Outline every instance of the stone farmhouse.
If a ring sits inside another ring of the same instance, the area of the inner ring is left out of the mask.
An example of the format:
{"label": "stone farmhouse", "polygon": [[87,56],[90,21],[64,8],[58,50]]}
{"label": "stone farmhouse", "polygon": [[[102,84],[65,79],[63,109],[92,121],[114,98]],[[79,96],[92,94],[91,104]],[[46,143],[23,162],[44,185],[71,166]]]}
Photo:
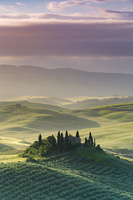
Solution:
{"label": "stone farmhouse", "polygon": [[81,144],[81,138],[75,137],[70,134],[69,133],[68,139],[69,143],[71,140],[71,144]]}

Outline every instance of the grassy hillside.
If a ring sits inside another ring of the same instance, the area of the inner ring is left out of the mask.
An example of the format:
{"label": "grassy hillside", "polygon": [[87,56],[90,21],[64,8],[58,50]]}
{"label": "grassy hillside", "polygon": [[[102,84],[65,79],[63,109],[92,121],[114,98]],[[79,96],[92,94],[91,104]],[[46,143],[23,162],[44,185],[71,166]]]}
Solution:
{"label": "grassy hillside", "polygon": [[114,120],[118,122],[126,123],[129,122],[133,122],[133,103],[129,104],[120,104],[116,105],[106,106],[95,108],[83,110],[77,110],[72,112],[75,113],[79,115],[80,116],[84,116],[85,118],[92,117],[101,117],[107,119]]}
{"label": "grassy hillside", "polygon": [[[25,102],[20,102],[22,106],[18,108],[15,103],[16,102],[11,102],[9,103],[1,103],[0,112],[0,135],[6,137],[7,135],[13,138],[16,134],[16,138],[22,138],[26,139],[26,137],[32,137],[32,134],[37,133],[48,131],[68,130],[72,130],[98,126],[96,122],[69,114],[69,112],[63,111],[62,108],[54,106],[42,104],[36,104]],[[28,136],[25,135],[28,134]]]}
{"label": "grassy hillside", "polygon": [[133,199],[133,165],[129,163],[123,161],[110,155],[110,156],[103,152],[95,152],[95,157],[100,157],[102,158],[98,161],[87,156],[91,153],[94,154],[94,152],[90,152],[86,147],[86,149],[75,152],[57,159],[46,161],[48,162],[30,163],[22,162],[14,163],[0,164],[0,200],[34,200],[32,199],[40,200],[48,199],[49,200],[71,200],[69,199],[78,200],[129,200]]}
{"label": "grassy hillside", "polygon": [[74,113],[78,116],[83,117],[87,119],[95,120],[100,126],[100,127],[81,130],[80,133],[81,138],[82,138],[86,137],[86,133],[90,131],[92,131],[92,132],[96,139],[98,143],[100,143],[103,147],[112,152],[114,152],[118,153],[118,151],[121,156],[124,156],[133,159],[133,108],[133,104],[120,104],[118,105],[106,106],[90,109],[71,111]]}
{"label": "grassy hillside", "polygon": [[6,106],[10,106],[18,104],[22,104],[20,105],[25,106],[35,108],[45,109],[54,111],[58,111],[63,110],[61,109],[67,110],[67,108],[64,108],[57,106],[49,104],[38,103],[34,103],[26,101],[2,101],[4,102],[0,102],[0,107]]}
{"label": "grassy hillside", "polygon": [[77,97],[77,101],[70,104],[65,105],[65,107],[69,108],[70,109],[76,109],[74,110],[81,109],[93,108],[95,107],[104,106],[116,104],[128,103],[132,103],[133,101],[133,97],[107,97],[105,98],[91,98],[80,100],[80,99],[79,97],[79,101]]}
{"label": "grassy hillside", "polygon": [[[133,104],[123,104],[108,106],[100,107],[91,109],[77,110],[65,110],[61,107],[44,104],[31,103],[25,101],[21,102],[0,102],[0,143],[10,146],[16,149],[26,149],[28,145],[27,142],[32,142],[37,139],[38,136],[41,132],[43,138],[48,136],[52,134],[57,136],[57,131],[69,130],[67,131],[75,136],[76,130],[79,130],[82,141],[83,143],[86,136],[87,138],[90,131],[91,131],[96,140],[96,143],[99,143],[102,147],[109,151],[113,153],[117,153],[122,156],[133,159]],[[21,103],[22,107],[18,109],[15,105],[18,103]]]}

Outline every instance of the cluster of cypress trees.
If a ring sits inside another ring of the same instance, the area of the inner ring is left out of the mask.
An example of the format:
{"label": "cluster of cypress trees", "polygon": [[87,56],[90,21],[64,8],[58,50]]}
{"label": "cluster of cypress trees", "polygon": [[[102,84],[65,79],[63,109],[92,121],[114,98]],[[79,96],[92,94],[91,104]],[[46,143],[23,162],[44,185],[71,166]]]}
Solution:
{"label": "cluster of cypress trees", "polygon": [[[58,148],[58,150],[62,151],[62,149],[68,150],[72,149],[71,139],[69,142],[68,137],[68,132],[66,129],[65,138],[63,137],[63,133],[60,133],[60,131],[58,131],[57,138],[57,142],[56,144],[56,140],[54,136],[53,136],[51,141],[50,142],[52,145],[52,150],[56,150],[54,149]],[[96,146],[95,137],[94,140],[90,131],[89,136],[89,138],[87,138],[89,139],[85,138],[85,146],[86,146],[90,145],[95,147]],[[39,146],[41,146],[42,142],[42,137],[40,133],[38,140],[39,142]],[[76,136],[77,138],[81,137],[79,135],[79,131],[76,132]]]}
{"label": "cluster of cypress trees", "polygon": [[[23,155],[26,156],[39,156],[43,157],[43,156],[47,155],[51,156],[49,155],[53,152],[59,153],[57,152],[63,152],[75,149],[81,147],[94,146],[94,147],[96,146],[95,137],[94,140],[90,131],[89,135],[89,139],[85,138],[85,144],[77,143],[75,142],[75,138],[73,138],[73,136],[69,135],[68,137],[68,131],[65,132],[65,136],[63,138],[63,132],[62,134],[59,130],[58,132],[57,137],[57,141],[56,138],[52,135],[53,136],[49,136],[45,139],[42,139],[42,135],[40,134],[39,133],[38,140],[39,141],[36,141],[25,150]],[[76,135],[76,138],[80,138],[79,133],[79,131],[77,131],[75,137]],[[101,149],[100,146],[101,145],[97,145],[96,149]],[[72,141],[71,142],[71,138],[72,136]]]}
{"label": "cluster of cypress trees", "polygon": [[60,151],[64,148],[67,150],[71,149],[72,145],[71,147],[71,141],[68,140],[68,132],[67,130],[65,134],[65,138],[64,140],[63,133],[60,133],[60,131],[58,131],[57,140],[57,144],[58,148]]}
{"label": "cluster of cypress trees", "polygon": [[89,139],[85,138],[85,146],[90,145],[94,146],[95,147],[96,146],[95,137],[94,140],[90,131],[89,136],[89,138],[87,138]]}

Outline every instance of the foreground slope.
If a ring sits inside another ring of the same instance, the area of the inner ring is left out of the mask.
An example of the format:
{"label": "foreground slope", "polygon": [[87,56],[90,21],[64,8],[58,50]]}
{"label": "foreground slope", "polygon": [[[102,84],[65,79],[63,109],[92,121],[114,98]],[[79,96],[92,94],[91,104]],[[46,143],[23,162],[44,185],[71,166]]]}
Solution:
{"label": "foreground slope", "polygon": [[49,200],[71,200],[69,199],[78,200],[117,200],[129,200],[133,199],[133,165],[112,156],[107,155],[103,152],[95,152],[95,157],[100,157],[99,161],[89,156],[85,156],[90,153],[94,154],[93,152],[88,152],[88,148],[83,150],[80,150],[56,159],[52,159],[46,162],[32,163],[24,163],[20,162],[16,163],[0,164],[0,200],[34,200],[32,199],[40,200],[48,199]]}

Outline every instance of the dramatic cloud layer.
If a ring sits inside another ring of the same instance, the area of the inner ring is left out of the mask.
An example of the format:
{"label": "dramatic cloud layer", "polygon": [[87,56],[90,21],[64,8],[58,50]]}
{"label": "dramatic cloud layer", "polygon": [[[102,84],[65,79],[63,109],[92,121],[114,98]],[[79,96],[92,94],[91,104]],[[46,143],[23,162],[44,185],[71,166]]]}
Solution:
{"label": "dramatic cloud layer", "polygon": [[103,56],[101,57],[133,56],[133,23],[98,23],[83,24],[79,23],[45,23],[45,24],[21,26],[1,26],[0,31],[0,56],[32,56],[36,55],[41,56],[71,56],[88,57]]}
{"label": "dramatic cloud layer", "polygon": [[75,6],[88,6],[86,7],[90,6],[90,3],[99,3],[114,2],[126,2],[126,0],[116,0],[118,1],[114,0],[65,0],[67,1],[55,2],[57,1],[51,2],[47,5],[47,9],[53,11],[63,10],[65,8]]}
{"label": "dramatic cloud layer", "polygon": [[103,9],[99,9],[97,13],[94,15],[89,14],[85,14],[75,13],[70,15],[66,14],[65,15],[61,14],[45,13],[17,13],[17,12],[10,14],[0,14],[0,22],[4,24],[10,24],[16,22],[17,20],[20,21],[20,20],[23,21],[40,23],[48,21],[48,20],[53,22],[58,21],[65,21],[69,22],[74,21],[80,22],[78,21],[83,21],[87,23],[93,21],[93,22],[96,20],[101,21],[108,22],[108,20],[113,21],[117,21],[118,23],[118,20],[124,21],[125,19],[126,23],[128,21],[133,21],[133,11],[122,11]]}
{"label": "dramatic cloud layer", "polygon": [[[14,14],[0,14],[0,19],[5,19],[5,23],[7,19],[24,20],[26,20],[27,18],[28,22],[35,20],[39,22],[38,23],[42,20],[44,21],[45,20],[62,21],[66,20],[69,21],[73,21],[73,20],[78,22],[78,20],[88,21],[93,20],[107,20],[107,18],[105,17],[96,17],[88,15],[82,15],[78,14],[72,15],[67,15],[51,14],[47,14],[43,13],[41,14],[37,13],[33,14],[16,13]],[[106,10],[105,12],[107,12]]]}
{"label": "dramatic cloud layer", "polygon": [[133,11],[123,11],[109,10],[105,10],[105,11],[108,15],[109,16],[112,18],[119,19],[117,18],[128,20],[133,20]]}
{"label": "dramatic cloud layer", "polygon": [[133,4],[133,0],[36,0],[15,0],[0,0],[0,64],[4,63],[21,65],[25,64],[43,66],[47,68],[66,67],[82,69],[89,71],[124,72],[128,71],[128,73],[133,72]]}

